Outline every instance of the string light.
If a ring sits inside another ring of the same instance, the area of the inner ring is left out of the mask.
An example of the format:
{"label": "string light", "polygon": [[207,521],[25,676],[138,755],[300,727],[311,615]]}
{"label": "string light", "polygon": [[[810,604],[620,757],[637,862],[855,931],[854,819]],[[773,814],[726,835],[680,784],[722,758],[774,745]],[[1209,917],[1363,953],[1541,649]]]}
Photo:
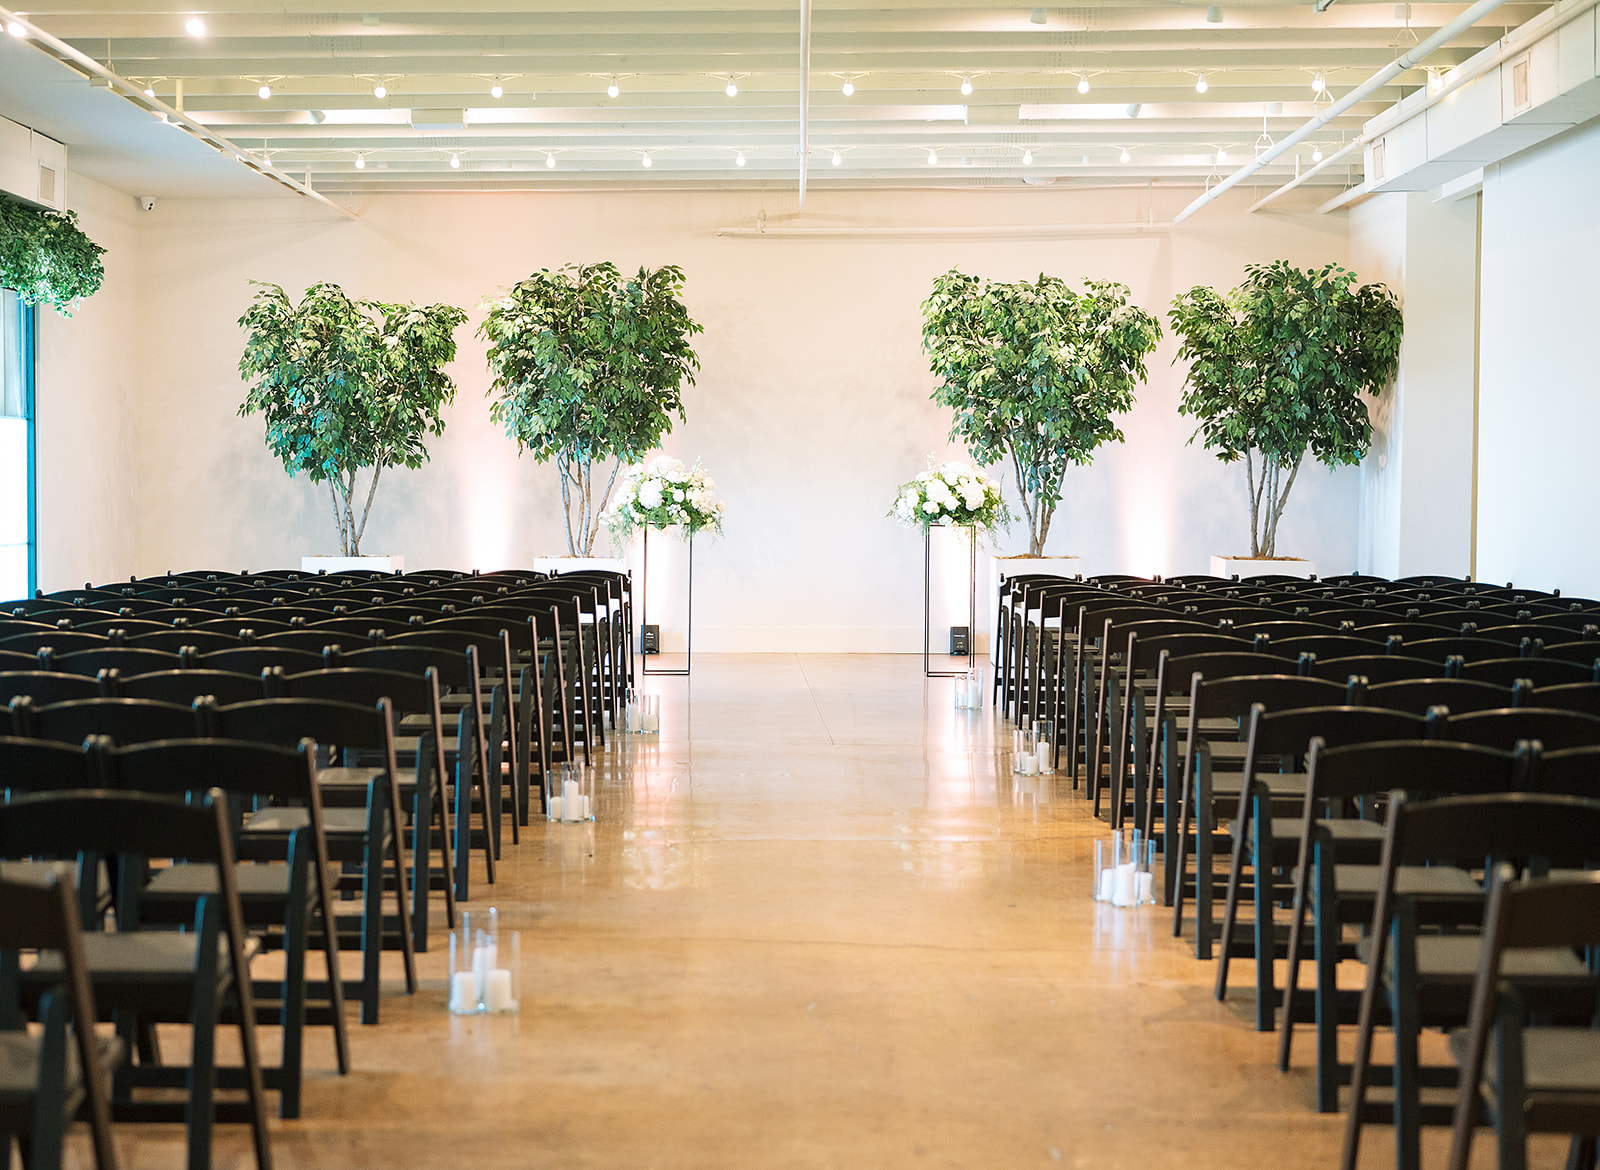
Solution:
{"label": "string light", "polygon": [[1028,166],[1032,165],[1034,158],[1033,152],[1029,149],[1026,149],[1022,159],[1023,165]]}
{"label": "string light", "polygon": [[354,165],[356,170],[363,170],[366,166],[366,161],[364,157],[364,154],[358,153]]}
{"label": "string light", "polygon": [[452,153],[450,157],[450,165],[452,169],[460,169],[461,162],[459,154]]}
{"label": "string light", "polygon": [[388,93],[387,86],[380,82],[374,85],[372,93],[374,97],[381,100],[387,97]]}
{"label": "string light", "polygon": [[1207,93],[1209,86],[1205,73],[1201,72],[1198,76],[1194,87],[1196,92],[1202,94]]}
{"label": "string light", "polygon": [[746,164],[746,158],[745,153],[741,150],[736,153],[735,164],[739,167],[744,167]]}
{"label": "string light", "polygon": [[846,78],[843,82],[841,89],[842,94],[847,97],[852,96],[855,92],[856,88],[852,79]]}
{"label": "string light", "polygon": [[970,77],[963,76],[961,80],[960,91],[963,96],[970,96],[973,92],[973,85]]}
{"label": "string light", "polygon": [[938,165],[938,156],[935,150],[930,149],[927,159],[928,165],[933,166]]}
{"label": "string light", "polygon": [[153,86],[147,86],[144,90],[144,95],[148,98],[155,98],[155,92]]}
{"label": "string light", "polygon": [[1313,148],[1312,160],[1315,164],[1321,162],[1323,158],[1323,153],[1319,145]]}
{"label": "string light", "polygon": [[1121,151],[1119,156],[1120,162],[1125,164],[1131,162],[1131,154],[1128,149],[1124,147]]}
{"label": "string light", "polygon": [[1226,151],[1222,148],[1218,148],[1215,155],[1215,160],[1218,165],[1224,165],[1227,161]]}
{"label": "string light", "polygon": [[1315,93],[1320,94],[1326,90],[1326,81],[1324,75],[1320,72],[1315,74],[1311,83],[1311,87]]}
{"label": "string light", "polygon": [[17,38],[24,38],[27,34],[27,29],[21,22],[13,20],[7,23],[7,31],[10,36]]}
{"label": "string light", "polygon": [[730,76],[725,87],[725,92],[727,96],[731,98],[736,97],[739,91],[735,79]]}
{"label": "string light", "polygon": [[266,84],[262,84],[258,89],[258,97],[262,100],[266,100],[270,99],[272,92],[270,85]]}
{"label": "string light", "polygon": [[206,31],[204,22],[197,16],[188,19],[186,23],[185,28],[189,35],[196,37],[204,36]]}
{"label": "string light", "polygon": [[554,168],[557,164],[554,154],[547,152],[545,163],[547,168]]}
{"label": "string light", "polygon": [[836,149],[832,152],[831,161],[832,165],[836,167],[842,165],[843,159],[841,151]]}
{"label": "string light", "polygon": [[497,79],[492,85],[489,92],[491,97],[495,99],[499,99],[503,97],[504,90],[500,82]]}
{"label": "string light", "polygon": [[613,98],[617,98],[620,94],[620,87],[616,79],[612,78],[609,82],[606,92],[608,97]]}
{"label": "string light", "polygon": [[1429,88],[1436,92],[1442,89],[1444,84],[1444,77],[1440,70],[1436,68],[1430,68],[1427,70],[1429,81]]}
{"label": "string light", "polygon": [[1077,91],[1081,96],[1090,92],[1090,84],[1087,75],[1080,75],[1077,86]]}
{"label": "string light", "polygon": [[649,153],[645,152],[642,157],[642,166],[646,168],[651,168],[653,165],[653,161]]}

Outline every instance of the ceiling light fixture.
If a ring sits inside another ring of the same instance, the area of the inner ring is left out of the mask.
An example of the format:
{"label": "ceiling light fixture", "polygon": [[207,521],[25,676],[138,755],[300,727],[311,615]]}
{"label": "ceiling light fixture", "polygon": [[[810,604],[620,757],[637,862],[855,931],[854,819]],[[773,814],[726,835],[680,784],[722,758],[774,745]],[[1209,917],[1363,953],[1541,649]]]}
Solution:
{"label": "ceiling light fixture", "polygon": [[1323,73],[1319,72],[1314,75],[1311,83],[1311,87],[1315,93],[1322,94],[1326,89],[1326,81]]}
{"label": "ceiling light fixture", "polygon": [[555,156],[552,152],[547,152],[545,163],[547,168],[553,168],[557,165]]}
{"label": "ceiling light fixture", "polygon": [[262,84],[258,89],[258,97],[262,100],[268,100],[272,95],[272,90],[270,85],[266,84]]}
{"label": "ceiling light fixture", "polygon": [[744,167],[746,164],[746,158],[745,153],[741,150],[736,153],[735,164],[739,167]]}
{"label": "ceiling light fixture", "polygon": [[460,155],[456,153],[452,153],[450,157],[450,165],[452,169],[460,169],[461,165]]}
{"label": "ceiling light fixture", "polygon": [[153,86],[145,87],[144,94],[147,98],[155,98],[155,92]]}
{"label": "ceiling light fixture", "polygon": [[651,168],[653,165],[653,161],[649,153],[645,152],[642,157],[642,166],[646,168]]}
{"label": "ceiling light fixture", "polygon": [[1077,86],[1077,91],[1081,96],[1090,92],[1090,84],[1086,74],[1080,74]]}
{"label": "ceiling light fixture", "polygon": [[1121,149],[1119,157],[1121,163],[1126,164],[1131,161],[1131,152],[1125,147]]}
{"label": "ceiling light fixture", "polygon": [[731,98],[736,97],[739,91],[736,81],[733,77],[729,77],[725,89],[725,94]]}
{"label": "ceiling light fixture", "polygon": [[495,99],[499,99],[503,97],[504,90],[502,85],[498,79],[492,85],[489,92],[491,97]]}
{"label": "ceiling light fixture", "polygon": [[841,89],[842,94],[847,97],[852,96],[855,92],[856,88],[852,79],[846,78],[843,82]]}
{"label": "ceiling light fixture", "polygon": [[374,97],[381,100],[387,97],[388,93],[387,87],[381,82],[375,84],[372,91]]}
{"label": "ceiling light fixture", "polygon": [[10,36],[17,38],[23,38],[27,36],[27,28],[20,21],[12,20],[7,23],[7,31]]}
{"label": "ceiling light fixture", "polygon": [[273,163],[271,155],[263,152],[262,159],[262,164],[264,168],[269,170],[273,168]]}
{"label": "ceiling light fixture", "polygon": [[608,97],[613,98],[617,98],[620,94],[620,87],[615,77],[611,78],[606,91]]}
{"label": "ceiling light fixture", "polygon": [[930,149],[928,153],[927,160],[928,165],[935,166],[938,164],[938,156],[936,150]]}
{"label": "ceiling light fixture", "polygon": [[364,154],[358,153],[356,157],[354,165],[356,170],[364,170],[366,166],[366,162]]}
{"label": "ceiling light fixture", "polygon": [[1222,148],[1218,148],[1215,153],[1215,161],[1217,165],[1225,165],[1227,161],[1226,151]]}
{"label": "ceiling light fixture", "polygon": [[1194,89],[1197,93],[1204,94],[1209,90],[1209,84],[1204,72],[1198,74]]}
{"label": "ceiling light fixture", "polygon": [[1443,88],[1444,82],[1444,78],[1442,72],[1436,68],[1427,69],[1429,89],[1436,92]]}
{"label": "ceiling light fixture", "polygon": [[832,153],[831,160],[831,164],[836,167],[842,165],[843,159],[841,151],[836,148]]}
{"label": "ceiling light fixture", "polygon": [[1315,146],[1312,153],[1312,159],[1313,163],[1320,163],[1323,158],[1323,153],[1320,146]]}
{"label": "ceiling light fixture", "polygon": [[189,35],[196,37],[204,36],[206,31],[204,22],[197,15],[188,19],[186,23],[185,28]]}
{"label": "ceiling light fixture", "polygon": [[970,77],[963,76],[961,80],[960,91],[963,96],[970,96],[973,92],[973,85]]}
{"label": "ceiling light fixture", "polygon": [[1206,11],[1205,18],[1206,22],[1211,23],[1221,23],[1223,19],[1223,11],[1220,5],[1214,4],[1209,6]]}

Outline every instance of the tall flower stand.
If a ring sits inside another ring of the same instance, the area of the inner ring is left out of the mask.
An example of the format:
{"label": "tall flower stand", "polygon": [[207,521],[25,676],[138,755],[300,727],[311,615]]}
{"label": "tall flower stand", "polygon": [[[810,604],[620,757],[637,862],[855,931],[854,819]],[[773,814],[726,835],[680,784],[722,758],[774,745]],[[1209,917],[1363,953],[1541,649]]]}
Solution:
{"label": "tall flower stand", "polygon": [[[676,676],[689,676],[692,668],[693,558],[693,532],[687,535],[688,551],[687,582],[687,624],[684,669],[651,668],[649,655],[641,655],[643,675]],[[652,527],[647,524],[642,529],[643,535],[640,596],[639,603],[641,631],[648,623],[647,609],[648,601],[649,533]]]}
{"label": "tall flower stand", "polygon": [[958,671],[948,670],[935,670],[931,668],[931,603],[933,575],[932,570],[932,529],[947,525],[925,525],[924,529],[925,561],[924,583],[923,660],[925,677],[963,677],[977,665],[975,638],[976,620],[977,549],[978,545],[977,532],[974,527],[966,527],[969,547],[968,570],[968,612],[967,669]]}

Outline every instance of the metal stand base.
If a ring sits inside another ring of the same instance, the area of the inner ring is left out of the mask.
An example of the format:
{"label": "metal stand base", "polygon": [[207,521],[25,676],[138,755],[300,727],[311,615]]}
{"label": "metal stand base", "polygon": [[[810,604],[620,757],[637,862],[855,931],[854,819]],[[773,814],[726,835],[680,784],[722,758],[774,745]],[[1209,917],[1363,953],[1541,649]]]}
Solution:
{"label": "metal stand base", "polygon": [[[651,676],[689,676],[692,668],[692,634],[693,544],[693,533],[688,534],[689,561],[688,566],[688,621],[686,637],[686,666],[681,669],[651,669],[650,656],[640,655],[642,675]],[[643,551],[639,605],[641,630],[648,622],[647,614],[648,596],[648,557],[649,527],[643,529]]]}
{"label": "metal stand base", "polygon": [[925,555],[923,632],[924,636],[923,659],[925,677],[960,677],[976,666],[976,628],[977,532],[975,528],[967,528],[969,543],[969,606],[967,671],[931,670],[930,653],[931,615],[931,531],[932,525],[924,528]]}

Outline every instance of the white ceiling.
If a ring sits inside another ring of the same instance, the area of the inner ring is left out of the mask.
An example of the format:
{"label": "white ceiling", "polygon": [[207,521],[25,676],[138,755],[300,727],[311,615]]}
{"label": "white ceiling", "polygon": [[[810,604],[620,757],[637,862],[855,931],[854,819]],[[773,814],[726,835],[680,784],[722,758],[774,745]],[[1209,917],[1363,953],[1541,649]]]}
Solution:
{"label": "white ceiling", "polygon": [[[203,10],[168,0],[42,0],[19,17],[141,89],[229,145],[328,194],[405,190],[754,185],[796,182],[801,159],[801,0],[632,0],[625,11],[562,0],[457,0],[423,13],[398,0],[370,0],[358,11],[315,0],[214,0]],[[1319,14],[1311,4],[1234,0],[1211,23],[1205,4],[1157,0],[1109,0],[1079,8],[978,7],[952,0],[817,0],[809,25],[809,186],[1000,186],[1034,182],[1156,181],[1196,184],[1249,158],[1263,134],[1278,139],[1331,99],[1312,90],[1318,72],[1336,98],[1467,8],[1466,4],[1340,1]],[[0,44],[0,113],[68,142],[72,168],[134,194],[234,194],[283,190],[247,166],[57,60],[38,38]],[[1421,67],[1357,105],[1271,169],[1282,176],[1356,134],[1364,121],[1428,80]],[[1424,63],[1445,70],[1549,5],[1512,2]],[[1342,164],[1312,181],[1343,188],[1353,177]],[[184,31],[195,14],[206,26],[200,37]]]}

